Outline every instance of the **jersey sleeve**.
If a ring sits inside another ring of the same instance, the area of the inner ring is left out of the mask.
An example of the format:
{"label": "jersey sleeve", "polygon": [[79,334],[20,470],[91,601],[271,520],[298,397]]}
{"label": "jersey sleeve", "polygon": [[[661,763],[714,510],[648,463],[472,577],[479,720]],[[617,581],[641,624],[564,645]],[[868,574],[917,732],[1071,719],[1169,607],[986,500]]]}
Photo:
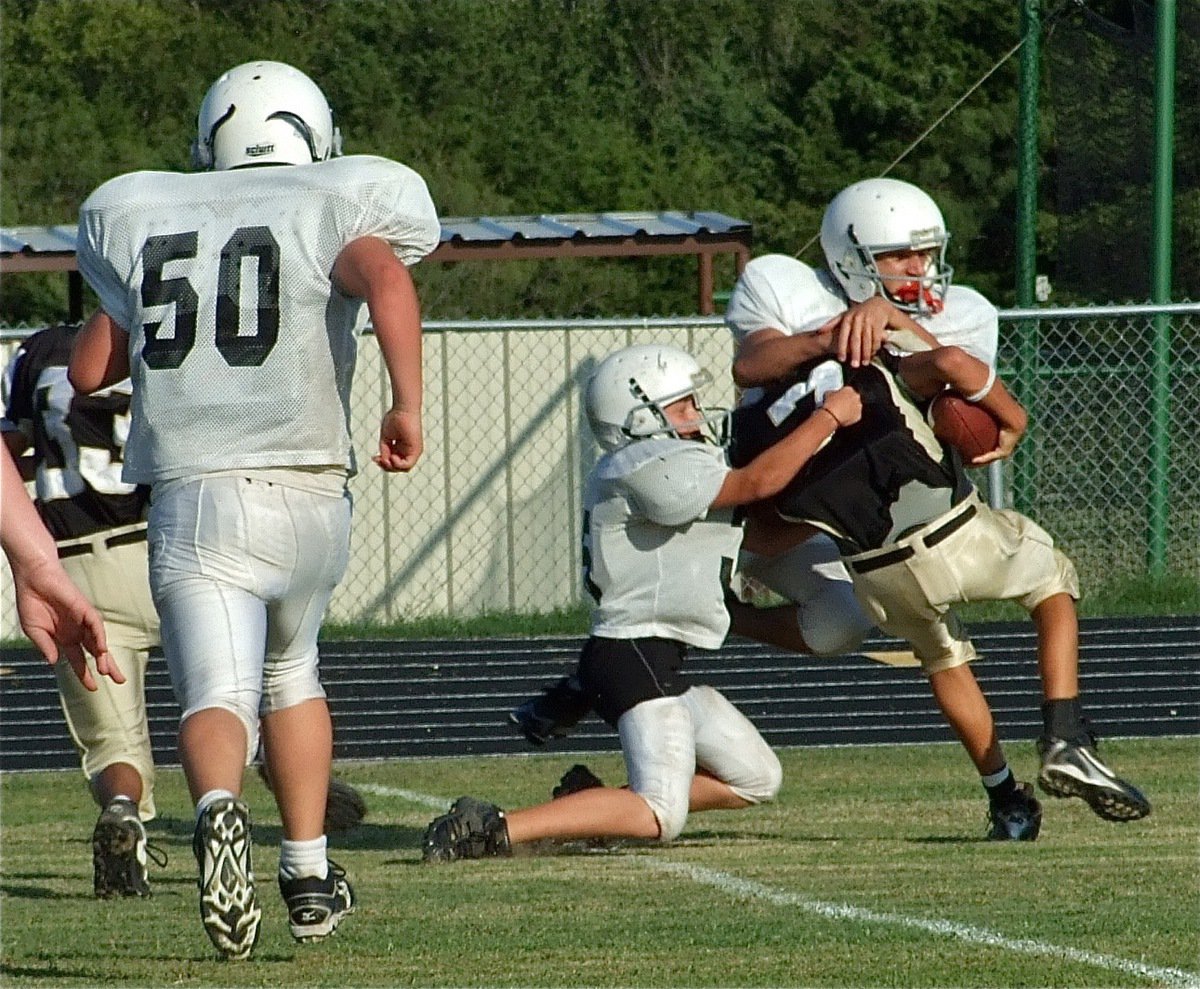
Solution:
{"label": "jersey sleeve", "polygon": [[775,329],[787,335],[811,332],[845,309],[846,303],[827,287],[812,268],[795,258],[778,254],[759,257],[749,263],[735,285],[725,313],[725,322],[738,344],[753,333],[763,329]]}
{"label": "jersey sleeve", "polygon": [[651,521],[661,525],[675,527],[704,518],[730,470],[723,458],[714,455],[714,449],[697,443],[692,450],[685,446],[650,460],[623,480],[633,504],[641,514]]}
{"label": "jersey sleeve", "polygon": [[95,191],[81,206],[78,225],[76,259],[80,274],[99,298],[101,308],[122,328],[128,330],[133,320],[133,299],[127,285],[127,277],[118,271],[109,255],[117,256],[117,251],[107,249],[112,236],[105,223],[107,203],[116,193],[113,186],[123,181],[124,177],[110,181]]}
{"label": "jersey sleeve", "polygon": [[947,294],[945,310],[931,321],[927,327],[941,345],[956,345],[990,366],[994,367],[997,359],[999,322],[997,309],[982,294],[966,286],[951,286]]}
{"label": "jersey sleeve", "polygon": [[364,197],[364,212],[358,236],[375,236],[389,242],[398,260],[408,267],[416,264],[436,248],[440,242],[441,228],[435,207],[425,182],[416,171],[400,163],[381,158],[363,157],[370,173],[370,194]]}

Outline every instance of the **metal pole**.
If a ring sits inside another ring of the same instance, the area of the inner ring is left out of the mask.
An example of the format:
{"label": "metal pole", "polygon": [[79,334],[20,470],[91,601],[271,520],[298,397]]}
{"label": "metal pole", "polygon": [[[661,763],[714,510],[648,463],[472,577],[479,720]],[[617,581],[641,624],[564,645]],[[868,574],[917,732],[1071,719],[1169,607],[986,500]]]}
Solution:
{"label": "metal pole", "polygon": [[[1172,294],[1172,218],[1174,138],[1175,29],[1176,13],[1175,0],[1156,0],[1155,108],[1155,148],[1153,209],[1152,302],[1170,303]],[[1161,577],[1166,571],[1170,451],[1169,434],[1171,403],[1171,320],[1165,313],[1154,317],[1151,432],[1150,443],[1151,453],[1148,531],[1148,568],[1152,576]]]}
{"label": "metal pole", "polygon": [[[1016,296],[1018,308],[1031,308],[1035,298],[1038,181],[1038,110],[1041,32],[1040,0],[1022,0],[1020,26],[1022,41],[1019,80],[1018,161],[1016,249]],[[1018,324],[1017,397],[1030,409],[1032,427],[1013,457],[1014,485],[1014,506],[1026,512],[1032,506],[1036,451],[1037,418],[1033,406],[1036,397],[1039,323],[1034,319]]]}

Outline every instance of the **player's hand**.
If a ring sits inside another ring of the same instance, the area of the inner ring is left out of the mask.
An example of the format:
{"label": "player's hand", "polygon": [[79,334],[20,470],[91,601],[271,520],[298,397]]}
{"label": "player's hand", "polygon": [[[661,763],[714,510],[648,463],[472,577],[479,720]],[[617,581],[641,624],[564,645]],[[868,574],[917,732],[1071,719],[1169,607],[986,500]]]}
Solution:
{"label": "player's hand", "polygon": [[125,683],[125,677],[108,650],[103,622],[98,612],[75,587],[57,562],[38,565],[28,569],[20,567],[14,569],[17,611],[22,629],[50,664],[55,665],[64,654],[83,686],[91,692],[99,688],[84,653],[85,649],[96,657],[96,673],[108,676],[116,683]]}
{"label": "player's hand", "polygon": [[861,397],[855,388],[849,386],[845,386],[825,395],[822,406],[838,419],[840,429],[857,423],[861,420],[863,408]]}
{"label": "player's hand", "polygon": [[853,304],[829,324],[838,338],[836,355],[839,361],[849,363],[852,368],[868,364],[885,342],[888,329],[892,322],[896,311],[890,302],[880,296],[875,296],[865,301]]}
{"label": "player's hand", "polygon": [[997,446],[995,450],[980,455],[969,462],[971,466],[978,467],[996,461],[1006,459],[1012,455],[1024,434],[1025,429],[1006,425],[1001,425]]}
{"label": "player's hand", "polygon": [[382,469],[389,472],[408,472],[415,466],[423,451],[423,433],[420,413],[392,408],[383,416],[380,430],[379,453],[371,459]]}

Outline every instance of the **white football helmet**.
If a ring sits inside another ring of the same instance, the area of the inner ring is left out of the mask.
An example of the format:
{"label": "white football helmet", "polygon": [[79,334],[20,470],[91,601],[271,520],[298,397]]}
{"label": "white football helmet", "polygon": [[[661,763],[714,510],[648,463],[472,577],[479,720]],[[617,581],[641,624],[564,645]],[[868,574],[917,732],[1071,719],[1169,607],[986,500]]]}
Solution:
{"label": "white football helmet", "polygon": [[700,402],[698,390],[711,379],[688,352],[669,345],[650,344],[629,347],[611,354],[601,362],[586,387],[585,406],[590,426],[598,443],[606,452],[616,450],[638,439],[660,435],[681,436],[663,411],[664,407],[693,394],[700,413],[694,423],[712,442],[723,443],[728,413],[724,410],[706,410]]}
{"label": "white football helmet", "polygon": [[[954,270],[945,263],[945,250],[949,237],[941,211],[931,197],[910,183],[888,178],[877,178],[855,182],[836,195],[825,211],[820,232],[820,240],[828,265],[851,301],[862,302],[879,293],[905,310],[924,314],[940,311]],[[930,251],[929,267],[916,284],[910,276],[902,279],[907,285],[892,289],[887,283],[894,280],[881,276],[875,261],[877,255],[900,250]]]}
{"label": "white football helmet", "polygon": [[341,136],[332,119],[331,110],[322,91],[308,76],[288,64],[270,61],[253,61],[231,69],[218,78],[205,96],[198,115],[196,139],[191,150],[195,168],[220,170],[265,163],[301,164],[324,160],[341,153]]}

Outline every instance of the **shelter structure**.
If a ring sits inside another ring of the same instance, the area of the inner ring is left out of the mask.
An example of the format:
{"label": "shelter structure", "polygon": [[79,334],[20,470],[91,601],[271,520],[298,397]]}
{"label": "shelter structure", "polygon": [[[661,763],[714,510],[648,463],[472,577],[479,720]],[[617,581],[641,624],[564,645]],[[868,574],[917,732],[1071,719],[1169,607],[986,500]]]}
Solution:
{"label": "shelter structure", "polygon": [[[714,257],[725,254],[733,255],[739,276],[749,259],[753,232],[750,223],[718,212],[647,211],[463,217],[442,217],[441,242],[425,262],[457,263],[461,262],[602,257],[606,258],[691,255],[697,258],[697,304],[700,315],[714,313]],[[68,309],[73,322],[83,319],[83,283],[76,264],[76,225],[0,227],[0,277],[23,272],[62,272],[68,277]]]}

